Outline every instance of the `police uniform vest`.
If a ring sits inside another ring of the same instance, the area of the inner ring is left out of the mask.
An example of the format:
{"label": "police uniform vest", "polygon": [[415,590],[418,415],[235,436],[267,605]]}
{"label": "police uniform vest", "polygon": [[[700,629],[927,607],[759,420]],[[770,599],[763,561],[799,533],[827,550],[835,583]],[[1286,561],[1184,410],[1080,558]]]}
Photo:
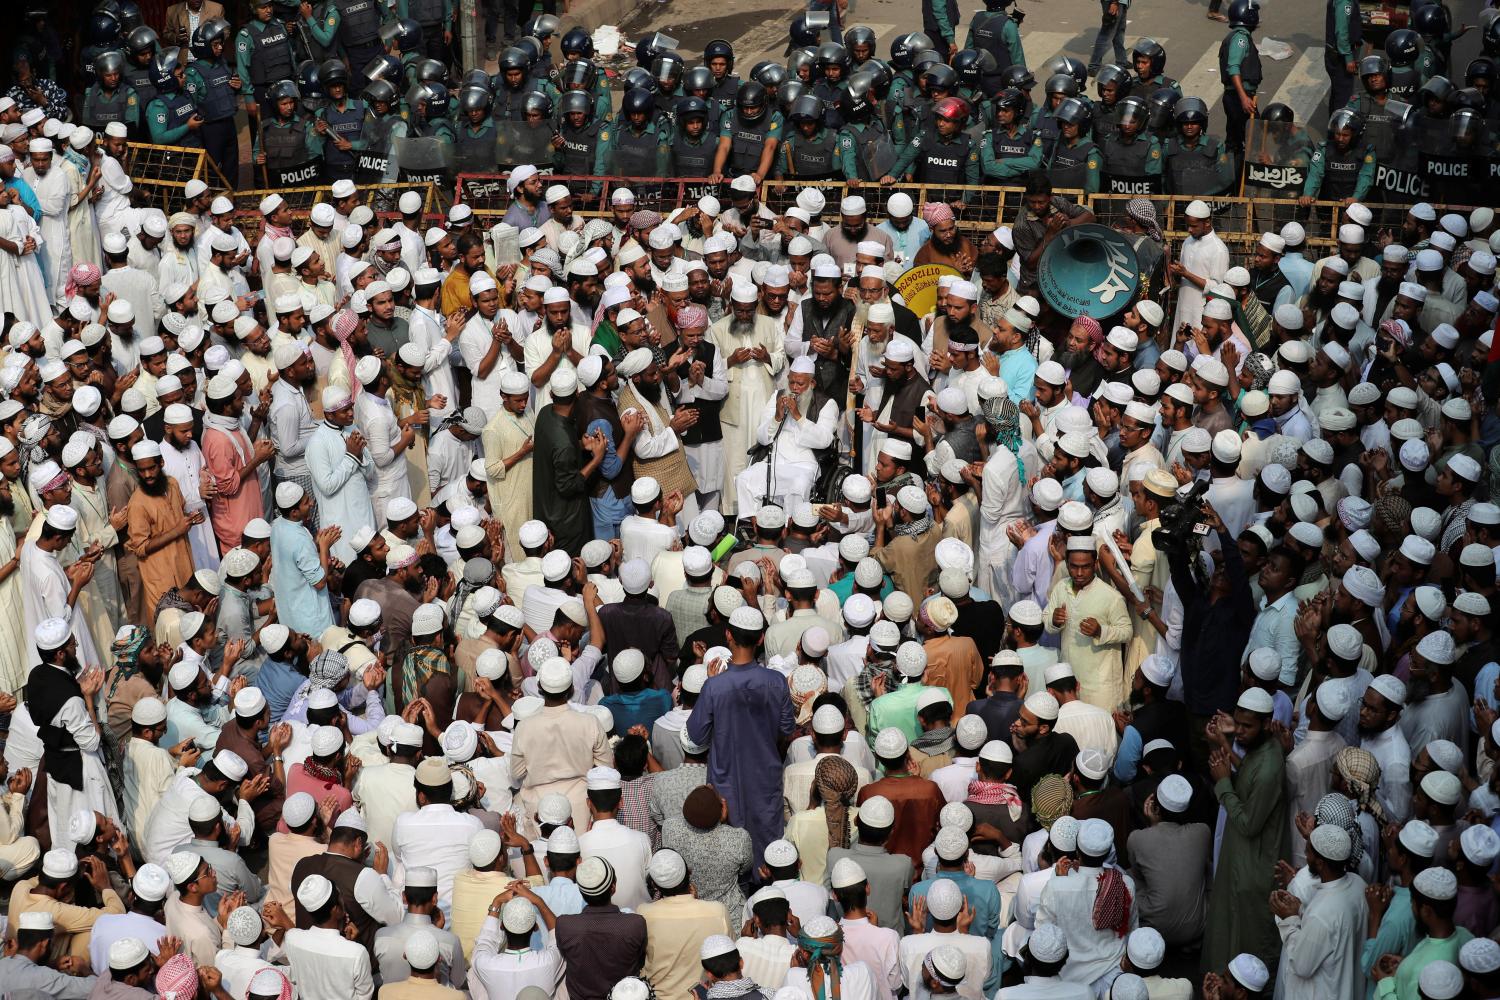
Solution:
{"label": "police uniform vest", "polygon": [[228,84],[233,74],[225,61],[200,59],[192,63],[204,86],[198,92],[195,99],[198,111],[206,122],[217,122],[233,118],[236,112],[237,96]]}
{"label": "police uniform vest", "polygon": [[1213,139],[1204,135],[1196,147],[1190,149],[1184,146],[1177,137],[1170,140],[1165,157],[1172,193],[1198,195],[1217,193],[1222,186],[1222,179],[1218,170],[1219,144]]}
{"label": "police uniform vest", "polygon": [[1146,177],[1151,150],[1150,141],[1138,136],[1133,141],[1126,142],[1117,133],[1102,144],[1102,170],[1108,174],[1121,177]]}
{"label": "police uniform vest", "polygon": [[708,177],[711,173],[717,145],[706,130],[696,142],[684,133],[674,135],[672,147],[674,170],[675,175],[681,177]]}
{"label": "police uniform vest", "polygon": [[298,117],[286,122],[278,118],[266,123],[262,130],[261,150],[265,153],[268,167],[275,168],[291,167],[306,161],[309,157],[303,123]]}
{"label": "police uniform vest", "polygon": [[1101,147],[1101,151],[1106,143],[1118,134],[1119,127],[1115,120],[1114,112],[1117,105],[1105,106],[1102,101],[1095,104],[1094,115],[1090,135],[1094,142]]}
{"label": "police uniform vest", "polygon": [[950,30],[955,30],[960,23],[960,13],[956,0],[932,0],[932,2],[922,4],[922,10],[923,32],[936,43],[941,45],[946,37],[940,29],[935,13],[937,7],[941,5],[945,9]]}
{"label": "police uniform vest", "polygon": [[96,131],[101,131],[104,125],[110,122],[126,120],[129,98],[132,92],[128,86],[120,85],[108,99],[96,84],[87,91],[82,112],[83,123]]}
{"label": "police uniform vest", "polygon": [[850,124],[846,126],[846,131],[854,141],[859,179],[863,181],[875,181],[890,173],[896,162],[895,148],[885,124],[876,118],[861,124]]}
{"label": "police uniform vest", "polygon": [[495,90],[492,113],[492,117],[497,121],[521,121],[525,120],[524,107],[526,98],[534,91],[532,86],[523,83],[522,87],[513,89],[503,85]]}
{"label": "police uniform vest", "polygon": [[975,14],[971,22],[971,31],[976,49],[990,53],[995,61],[995,71],[981,74],[982,87],[986,95],[993,95],[1002,88],[1002,75],[1012,64],[1009,48],[1004,41],[1004,30],[1010,19],[1004,11],[980,11]]}
{"label": "police uniform vest", "polygon": [[[854,303],[841,296],[836,298],[831,311],[825,314],[819,310],[813,297],[810,293],[798,305],[801,315],[803,341],[810,344],[813,338],[835,339],[851,324],[854,312]],[[838,407],[842,411],[847,394],[848,370],[837,352],[833,358],[827,358],[808,350],[815,363],[814,386],[826,398],[835,400]],[[815,405],[821,407],[821,403],[815,399]]]}
{"label": "police uniform vest", "polygon": [[380,15],[376,7],[376,0],[334,0],[340,13],[340,22],[337,39],[346,47],[361,47],[368,46],[379,41]]}
{"label": "police uniform vest", "polygon": [[467,120],[455,124],[456,136],[455,140],[456,154],[470,163],[483,161],[486,157],[491,159],[495,157],[497,128],[492,120],[486,118],[477,132]]}
{"label": "police uniform vest", "polygon": [[810,92],[822,102],[823,108],[824,124],[829,127],[836,128],[842,126],[842,116],[838,109],[838,102],[842,87],[824,79],[816,82]]}
{"label": "police uniform vest", "polygon": [[1073,147],[1061,140],[1057,143],[1048,166],[1048,173],[1054,188],[1073,189],[1081,189],[1085,187],[1088,173],[1088,162],[1090,157],[1098,158],[1097,146],[1090,140],[1083,137]]}
{"label": "police uniform vest", "polygon": [[838,134],[831,129],[823,129],[811,139],[799,132],[786,141],[788,152],[788,176],[811,180],[822,180],[840,176],[838,149]]}
{"label": "police uniform vest", "polygon": [[1355,99],[1354,108],[1363,118],[1365,122],[1364,139],[1373,145],[1378,159],[1382,161],[1391,161],[1396,151],[1396,136],[1397,116],[1390,108],[1389,102],[1381,104],[1368,94],[1361,94]]}
{"label": "police uniform vest", "polygon": [[653,120],[662,134],[668,134],[676,128],[676,103],[679,98],[677,95],[658,92],[655,96]]}
{"label": "police uniform vest", "polygon": [[1414,99],[1423,81],[1418,71],[1412,66],[1405,67],[1393,67],[1388,78],[1389,82],[1387,92],[1389,98],[1411,103]]}
{"label": "police uniform vest", "polygon": [[1156,90],[1166,88],[1180,89],[1178,82],[1173,78],[1164,74],[1161,74],[1154,78],[1140,78],[1132,85],[1128,96],[1137,96],[1147,100]]}
{"label": "police uniform vest", "polygon": [[389,152],[391,136],[396,124],[403,122],[399,115],[394,113],[383,116],[378,116],[372,113],[362,127],[362,133],[365,139],[367,151],[380,155],[385,155]]}
{"label": "police uniform vest", "polygon": [[1263,78],[1263,73],[1258,51],[1249,31],[1242,28],[1234,28],[1221,42],[1218,57],[1220,77],[1226,89],[1231,89],[1228,55],[1230,47],[1237,36],[1243,34],[1247,43],[1245,52],[1240,60],[1240,73],[1241,81],[1247,93],[1254,96]]}
{"label": "police uniform vest", "polygon": [[915,164],[914,177],[920,183],[963,184],[966,178],[966,162],[973,148],[974,139],[961,131],[950,139],[945,139],[934,130],[921,133],[921,142]]}
{"label": "police uniform vest", "polygon": [[594,172],[596,151],[603,122],[591,121],[578,130],[564,122],[559,131],[563,140],[562,155],[564,174],[577,175],[588,175]]}
{"label": "police uniform vest", "polygon": [[1355,143],[1347,152],[1340,152],[1331,141],[1326,140],[1320,144],[1323,161],[1323,178],[1317,197],[1321,200],[1340,200],[1353,197],[1359,175],[1367,149],[1362,143]]}
{"label": "police uniform vest", "polygon": [[[1346,24],[1350,50],[1358,57],[1363,42],[1362,25],[1358,3],[1351,3],[1351,12]],[[1325,47],[1336,54],[1335,41],[1337,36],[1335,11],[1343,0],[1331,0],[1325,7]]]}
{"label": "police uniform vest", "polygon": [[367,108],[362,100],[346,98],[344,110],[339,110],[335,104],[331,103],[326,106],[323,116],[328,125],[328,133],[325,137],[324,152],[325,160],[331,164],[340,164],[352,162],[354,158],[353,150],[346,152],[338,149],[330,139],[335,134],[352,143],[361,138]]}
{"label": "police uniform vest", "polygon": [[1450,119],[1445,117],[1436,117],[1429,114],[1425,108],[1419,108],[1411,117],[1411,134],[1419,151],[1431,155],[1446,155],[1450,150]]}
{"label": "police uniform vest", "polygon": [[661,143],[659,134],[651,126],[639,133],[625,124],[615,132],[612,141],[610,163],[608,167],[610,173],[630,177],[646,177],[655,176],[657,172],[657,151]]}
{"label": "police uniform vest", "polygon": [[710,103],[717,103],[720,114],[727,113],[734,107],[736,96],[742,80],[736,75],[728,72],[724,78],[716,84],[710,94]]}
{"label": "police uniform vest", "polygon": [[440,26],[444,20],[444,0],[408,0],[408,15],[425,28]]}
{"label": "police uniform vest", "polygon": [[[181,90],[169,93],[160,93],[157,98],[158,113],[165,112],[166,120],[164,124],[158,123],[163,129],[170,130],[183,126],[196,112],[193,99]],[[173,144],[190,147],[201,147],[201,139],[195,131],[189,130],[179,137]]]}
{"label": "police uniform vest", "polygon": [[413,137],[424,138],[429,137],[443,139],[451,143],[455,141],[456,135],[452,122],[445,118],[440,118],[435,120],[421,123],[411,126]]}
{"label": "police uniform vest", "polygon": [[[678,405],[678,409],[694,409],[698,415],[698,421],[681,435],[685,445],[698,445],[722,440],[723,434],[720,419],[722,400],[708,400],[701,397],[691,403]],[[679,366],[677,372],[683,384],[687,385],[691,364],[695,361],[703,362],[706,375],[711,376],[715,366],[716,347],[706,336],[694,349],[691,360]]]}
{"label": "police uniform vest", "polygon": [[[359,902],[355,894],[356,883],[365,866],[362,860],[351,859],[337,853],[323,853],[304,858],[295,865],[293,875],[294,885],[312,874],[322,875],[330,881],[338,893],[340,902],[356,932],[354,940],[368,950],[373,950],[375,935],[380,926]],[[311,920],[303,908],[297,907],[297,927],[305,929],[312,927]]]}
{"label": "police uniform vest", "polygon": [[253,44],[250,60],[251,83],[258,88],[293,77],[295,69],[291,45],[285,25],[279,19],[273,18],[257,30],[254,22],[247,29],[250,33]]}
{"label": "police uniform vest", "polygon": [[1037,135],[1042,141],[1043,153],[1049,157],[1060,136],[1059,125],[1051,110],[1043,110],[1039,109],[1032,121],[1032,127]]}
{"label": "police uniform vest", "polygon": [[770,112],[766,111],[755,122],[748,122],[736,111],[730,120],[731,145],[728,169],[735,175],[754,172],[758,168],[772,122]]}
{"label": "police uniform vest", "polygon": [[152,84],[152,74],[150,68],[143,68],[128,62],[122,74],[123,81],[136,92],[140,108],[144,108],[159,95],[158,89]]}
{"label": "police uniform vest", "polygon": [[1007,134],[1004,129],[997,127],[991,131],[991,144],[993,156],[1000,161],[1028,156],[1038,134],[1028,125],[1022,125],[1014,136]]}

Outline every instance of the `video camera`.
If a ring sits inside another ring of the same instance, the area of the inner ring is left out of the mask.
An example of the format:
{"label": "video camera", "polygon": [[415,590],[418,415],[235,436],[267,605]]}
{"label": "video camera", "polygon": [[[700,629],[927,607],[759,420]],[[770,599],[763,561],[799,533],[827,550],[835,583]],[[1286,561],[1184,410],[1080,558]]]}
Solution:
{"label": "video camera", "polygon": [[1177,501],[1160,509],[1160,525],[1152,531],[1152,542],[1159,551],[1170,554],[1186,552],[1201,543],[1202,538],[1208,534],[1209,528],[1204,518],[1204,504],[1202,499],[1210,484],[1202,479],[1194,481],[1185,493],[1179,490]]}

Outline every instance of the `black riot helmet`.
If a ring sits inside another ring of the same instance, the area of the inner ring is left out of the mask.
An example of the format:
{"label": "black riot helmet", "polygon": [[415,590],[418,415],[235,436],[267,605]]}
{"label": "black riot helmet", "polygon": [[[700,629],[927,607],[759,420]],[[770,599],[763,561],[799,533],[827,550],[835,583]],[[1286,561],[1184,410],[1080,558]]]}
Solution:
{"label": "black riot helmet", "polygon": [[1176,125],[1197,124],[1206,128],[1209,114],[1207,106],[1199,97],[1183,97],[1175,103],[1172,114],[1173,120]]}
{"label": "black riot helmet", "polygon": [[1464,109],[1475,110],[1483,114],[1487,106],[1486,97],[1477,88],[1467,87],[1454,90],[1449,100],[1449,106],[1456,111]]}
{"label": "black riot helmet", "polygon": [[802,121],[820,122],[823,115],[823,108],[822,101],[816,96],[810,93],[805,93],[793,103],[787,116],[789,121],[795,124]]}
{"label": "black riot helmet", "polygon": [[401,79],[402,75],[402,65],[400,59],[390,54],[382,54],[373,58],[364,69],[362,75],[368,80],[381,80],[390,81],[394,88]]}
{"label": "black riot helmet", "polygon": [[141,55],[143,53],[155,50],[158,44],[158,35],[150,26],[141,25],[130,31],[124,39],[125,50],[132,57]]}
{"label": "black riot helmet", "polygon": [[992,54],[987,51],[971,49],[964,49],[957,52],[950,63],[957,73],[960,85],[972,89],[978,88],[982,76],[995,70],[997,64]]}
{"label": "black riot helmet", "polygon": [[541,91],[532,91],[523,98],[522,108],[523,114],[534,113],[539,113],[545,118],[549,118],[553,115],[554,105],[551,96]]}
{"label": "black riot helmet", "polygon": [[1283,103],[1278,102],[1267,106],[1264,110],[1259,113],[1258,117],[1267,121],[1289,124],[1293,124],[1295,119],[1294,113],[1290,107]]}
{"label": "black riot helmet", "polygon": [[1410,12],[1409,23],[1422,36],[1431,38],[1445,36],[1451,29],[1451,17],[1446,7],[1441,2],[1430,2],[1417,7]]}
{"label": "black riot helmet", "polygon": [[635,51],[637,66],[644,68],[650,67],[658,56],[666,51],[676,49],[677,41],[659,32],[655,32],[637,42]]}
{"label": "black riot helmet", "polygon": [[174,73],[178,69],[186,66],[186,52],[174,46],[161,50],[154,58],[151,72],[152,84],[159,90],[174,92],[180,89]]}
{"label": "black riot helmet", "polygon": [[632,114],[643,113],[648,114],[648,120],[655,108],[655,97],[654,92],[640,88],[633,88],[626,91],[622,98],[620,112],[621,118],[628,119]]}
{"label": "black riot helmet", "polygon": [[320,67],[315,61],[308,59],[300,62],[296,70],[298,86],[303,99],[324,97],[320,75]]}
{"label": "black riot helmet", "polygon": [[498,70],[501,75],[510,70],[519,70],[523,72],[528,72],[532,64],[529,52],[514,45],[505,49],[500,55],[498,61]]}
{"label": "black riot helmet", "polygon": [[985,9],[990,12],[994,12],[1001,11],[1012,4],[1015,0],[984,0]]}
{"label": "black riot helmet", "polygon": [[1369,77],[1376,75],[1384,75],[1388,85],[1390,74],[1390,62],[1384,54],[1376,53],[1362,58],[1359,63],[1359,75],[1362,81],[1367,81]]}
{"label": "black riot helmet", "polygon": [[1445,76],[1437,75],[1426,81],[1418,90],[1418,96],[1421,101],[1432,100],[1442,101],[1445,107],[1450,100],[1455,89],[1452,84]]}
{"label": "black riot helmet", "polygon": [[458,110],[465,116],[472,111],[481,109],[488,112],[492,104],[492,95],[488,89],[470,85],[466,85],[460,89],[457,99]]}
{"label": "black riot helmet", "polygon": [[1010,110],[1014,112],[1018,123],[1024,124],[1024,115],[1030,104],[1029,100],[1023,92],[1016,88],[1006,87],[999,91],[993,99],[993,106],[995,111]]}
{"label": "black riot helmet", "polygon": [[735,98],[736,111],[741,118],[747,121],[758,121],[766,115],[768,96],[764,86],[753,80],[743,82],[737,91]]}
{"label": "black riot helmet", "polygon": [[318,75],[324,89],[333,84],[341,83],[347,86],[350,79],[349,71],[342,60],[334,59],[328,59],[319,65]]}
{"label": "black riot helmet", "polygon": [[816,68],[816,49],[809,47],[803,47],[793,51],[788,59],[787,68],[792,79],[800,79],[800,70],[806,66],[810,71]]}
{"label": "black riot helmet", "polygon": [[1481,56],[1472,60],[1466,69],[1464,78],[1466,86],[1473,86],[1477,80],[1484,79],[1493,86],[1498,75],[1496,61],[1488,56]]}
{"label": "black riot helmet", "polygon": [[722,58],[727,60],[728,68],[725,73],[732,72],[734,64],[734,52],[732,44],[725,39],[719,38],[710,41],[704,48],[703,57],[704,63],[716,58]]}
{"label": "black riot helmet", "polygon": [[682,88],[687,94],[696,91],[710,91],[717,85],[711,71],[705,66],[696,66],[686,72],[682,79]]}
{"label": "black riot helmet", "polygon": [[111,73],[123,73],[125,66],[125,59],[123,53],[117,50],[111,50],[101,53],[95,57],[93,64],[95,74],[101,77]]}
{"label": "black riot helmet", "polygon": [[1450,138],[1456,146],[1471,147],[1478,143],[1485,133],[1486,125],[1482,111],[1465,107],[1456,111],[1450,120],[1449,133]]}
{"label": "black riot helmet", "polygon": [[1115,121],[1118,126],[1123,127],[1129,123],[1137,124],[1140,131],[1144,131],[1149,125],[1150,119],[1150,108],[1147,101],[1139,96],[1128,96],[1119,101],[1115,108]]}
{"label": "black riot helmet", "polygon": [[1036,78],[1024,65],[1014,64],[1001,72],[1001,80],[1003,87],[1017,89],[1029,97],[1029,92],[1036,86]]}
{"label": "black riot helmet", "polygon": [[216,40],[223,39],[227,48],[230,38],[231,26],[226,19],[219,17],[202,21],[193,32],[191,38],[191,48],[195,58],[204,59],[210,58],[209,46]]}
{"label": "black riot helmet", "polygon": [[1086,65],[1080,60],[1074,57],[1065,55],[1059,55],[1050,60],[1044,67],[1043,73],[1045,78],[1060,74],[1071,76],[1078,88],[1075,93],[1081,93],[1087,82],[1088,74]]}
{"label": "black riot helmet", "polygon": [[565,117],[575,113],[583,113],[586,119],[591,118],[594,105],[594,101],[591,95],[582,91],[574,90],[563,94],[559,106],[560,114]]}
{"label": "black riot helmet", "polygon": [[127,34],[144,23],[144,19],[138,4],[132,0],[112,0],[111,6],[120,26],[120,30]]}
{"label": "black riot helmet", "polygon": [[286,98],[301,100],[301,96],[297,84],[291,80],[282,80],[270,86],[267,91],[267,95],[270,101],[274,103]]}
{"label": "black riot helmet", "polygon": [[1357,112],[1349,108],[1342,108],[1337,110],[1330,116],[1327,129],[1327,137],[1332,140],[1337,132],[1347,129],[1353,133],[1354,141],[1357,142],[1363,133],[1365,126],[1364,118]]}
{"label": "black riot helmet", "polygon": [[863,69],[853,75],[839,96],[838,103],[839,114],[847,121],[856,122],[866,120],[874,111],[874,102],[880,99],[877,91],[878,83],[876,77]]}
{"label": "black riot helmet", "polygon": [[868,75],[873,78],[873,92],[875,97],[882,100],[886,98],[894,81],[894,74],[888,63],[881,59],[873,57],[856,70],[856,75]]}
{"label": "black riot helmet", "polygon": [[847,49],[844,45],[833,42],[827,42],[817,48],[817,66],[820,71],[829,66],[838,66],[847,74],[851,66],[851,59]]}
{"label": "black riot helmet", "polygon": [[931,66],[944,63],[942,56],[934,50],[925,50],[918,53],[913,62],[912,70],[913,76],[919,79],[924,71]]}
{"label": "black riot helmet", "polygon": [[115,45],[119,40],[120,32],[119,22],[111,12],[104,10],[95,10],[88,17],[83,33],[84,47],[99,47]]}
{"label": "black riot helmet", "polygon": [[674,50],[669,50],[656,57],[651,66],[651,72],[658,85],[658,91],[668,94],[675,92],[686,68],[684,58]]}
{"label": "black riot helmet", "polygon": [[1182,96],[1177,89],[1169,87],[1156,88],[1148,97],[1147,101],[1150,112],[1150,127],[1154,130],[1162,129],[1172,122],[1176,105]]}
{"label": "black riot helmet", "polygon": [[796,100],[804,94],[810,92],[809,88],[800,80],[792,79],[781,85],[776,94],[776,104],[784,117]]}
{"label": "black riot helmet", "polygon": [[1226,13],[1229,24],[1233,28],[1241,27],[1252,31],[1258,27],[1260,20],[1260,12],[1258,0],[1231,0]]}
{"label": "black riot helmet", "polygon": [[370,81],[366,86],[362,95],[363,99],[369,104],[382,103],[389,105],[394,105],[398,97],[395,87],[387,80],[376,79]]}
{"label": "black riot helmet", "polygon": [[443,117],[447,114],[448,100],[448,92],[446,86],[436,81],[421,81],[414,86],[408,96],[408,102],[420,121],[432,121]]}
{"label": "black riot helmet", "polygon": [[558,74],[559,85],[563,91],[592,91],[597,80],[597,67],[591,59],[581,58],[560,67]]}
{"label": "black riot helmet", "polygon": [[851,51],[858,46],[868,47],[873,55],[875,51],[876,41],[876,35],[872,29],[863,25],[856,25],[844,33],[844,43]]}
{"label": "black riot helmet", "polygon": [[624,74],[623,83],[627,92],[632,89],[641,89],[654,94],[657,86],[655,77],[651,74],[649,70],[642,67],[633,67]]}
{"label": "black riot helmet", "polygon": [[461,80],[460,87],[477,87],[493,94],[493,85],[490,76],[481,68],[476,67],[465,72]]}
{"label": "black riot helmet", "polygon": [[770,90],[780,87],[788,78],[787,70],[783,65],[767,60],[756,64],[750,71],[749,78],[759,82]]}
{"label": "black riot helmet", "polygon": [[934,46],[930,37],[920,32],[910,32],[896,36],[892,41],[890,48],[890,61],[893,67],[899,71],[910,70],[913,66],[913,61],[919,52],[933,50]]}
{"label": "black riot helmet", "polygon": [[1420,36],[1412,29],[1399,29],[1386,36],[1385,50],[1393,67],[1408,67],[1413,66],[1420,52]]}
{"label": "black riot helmet", "polygon": [[560,49],[564,55],[576,55],[584,59],[591,59],[595,51],[591,36],[584,28],[576,26],[563,35],[560,44]]}
{"label": "black riot helmet", "polygon": [[1059,94],[1065,97],[1077,97],[1081,93],[1077,82],[1071,75],[1063,73],[1055,73],[1047,78],[1044,88],[1044,92],[1048,97]]}
{"label": "black riot helmet", "polygon": [[381,41],[387,45],[394,43],[402,54],[421,51],[423,43],[423,30],[418,22],[410,18],[403,18],[382,27],[380,33]]}
{"label": "black riot helmet", "polygon": [[1100,67],[1095,76],[1095,83],[1096,93],[1102,100],[1104,96],[1104,87],[1111,84],[1115,85],[1116,101],[1122,99],[1131,84],[1131,73],[1127,67],[1116,64],[1105,64]]}
{"label": "black riot helmet", "polygon": [[1087,132],[1091,126],[1093,117],[1091,107],[1083,99],[1076,97],[1070,97],[1061,102],[1055,113],[1056,120],[1061,124],[1072,124],[1077,126],[1081,135]]}
{"label": "black riot helmet", "polygon": [[676,116],[679,122],[692,118],[707,118],[709,114],[709,107],[707,101],[697,96],[687,96],[679,100],[676,105]]}
{"label": "black riot helmet", "polygon": [[447,76],[447,67],[441,62],[434,59],[423,59],[416,64],[415,77],[418,82],[444,83]]}
{"label": "black riot helmet", "polygon": [[1482,51],[1484,55],[1500,58],[1500,17],[1494,17],[1485,25],[1481,38]]}
{"label": "black riot helmet", "polygon": [[1132,64],[1139,58],[1145,58],[1149,60],[1151,78],[1158,76],[1164,72],[1166,60],[1166,50],[1161,44],[1152,38],[1147,37],[1139,39],[1131,49]]}
{"label": "black riot helmet", "polygon": [[923,92],[929,97],[933,96],[933,91],[943,90],[951,94],[957,88],[958,76],[953,67],[944,63],[934,63],[926,68],[922,73],[919,79],[919,84]]}
{"label": "black riot helmet", "polygon": [[806,47],[814,47],[818,45],[822,33],[821,29],[809,23],[805,13],[796,15],[791,24],[789,30],[789,38],[791,46],[795,48]]}

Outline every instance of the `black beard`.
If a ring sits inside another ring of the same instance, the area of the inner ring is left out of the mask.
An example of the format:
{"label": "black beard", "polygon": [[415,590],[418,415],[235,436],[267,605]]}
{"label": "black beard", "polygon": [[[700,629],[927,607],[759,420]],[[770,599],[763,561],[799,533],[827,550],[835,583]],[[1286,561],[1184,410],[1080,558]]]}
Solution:
{"label": "black beard", "polygon": [[1326,294],[1320,292],[1315,285],[1308,293],[1308,304],[1318,312],[1326,312],[1332,309],[1338,302],[1337,289]]}
{"label": "black beard", "polygon": [[1058,352],[1056,356],[1060,364],[1065,368],[1071,370],[1079,364],[1086,360],[1090,353],[1086,350],[1078,351],[1066,351]]}
{"label": "black beard", "polygon": [[945,253],[959,249],[961,237],[955,234],[954,238],[946,242],[939,240],[936,236],[932,237],[930,241],[936,248]]}
{"label": "black beard", "polygon": [[571,329],[571,319],[564,320],[562,324],[555,324],[549,319],[545,320],[547,329],[550,334],[554,334],[560,331]]}
{"label": "black beard", "polygon": [[158,497],[164,496],[168,491],[168,479],[165,473],[162,473],[153,483],[149,483],[143,479],[138,483],[139,488],[149,496]]}
{"label": "black beard", "polygon": [[0,499],[0,516],[9,517],[14,513],[15,507],[13,496],[8,495]]}
{"label": "black beard", "polygon": [[653,278],[648,274],[645,278],[637,277],[633,279],[633,284],[636,290],[648,297],[654,294],[656,288],[656,284]]}
{"label": "black beard", "polygon": [[1426,700],[1432,693],[1432,685],[1430,680],[1413,678],[1408,682],[1407,691],[1407,705],[1414,705]]}
{"label": "black beard", "polygon": [[662,393],[660,381],[653,383],[639,382],[635,384],[636,391],[649,402],[656,403],[660,401]]}
{"label": "black beard", "polygon": [[299,386],[303,389],[309,389],[315,385],[317,380],[317,374],[315,368],[306,376],[298,380]]}

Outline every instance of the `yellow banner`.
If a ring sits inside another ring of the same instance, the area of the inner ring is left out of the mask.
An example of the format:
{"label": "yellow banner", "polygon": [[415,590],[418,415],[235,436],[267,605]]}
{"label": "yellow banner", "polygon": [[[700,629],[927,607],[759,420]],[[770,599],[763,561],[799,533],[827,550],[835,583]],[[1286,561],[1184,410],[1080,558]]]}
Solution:
{"label": "yellow banner", "polygon": [[965,278],[957,269],[945,264],[929,264],[912,267],[902,274],[894,283],[904,300],[907,307],[920,317],[932,311],[936,303],[939,280],[945,276]]}

